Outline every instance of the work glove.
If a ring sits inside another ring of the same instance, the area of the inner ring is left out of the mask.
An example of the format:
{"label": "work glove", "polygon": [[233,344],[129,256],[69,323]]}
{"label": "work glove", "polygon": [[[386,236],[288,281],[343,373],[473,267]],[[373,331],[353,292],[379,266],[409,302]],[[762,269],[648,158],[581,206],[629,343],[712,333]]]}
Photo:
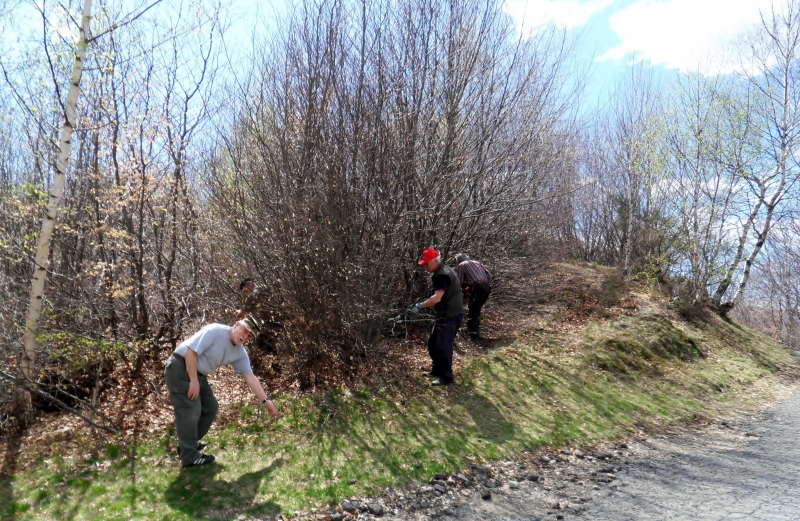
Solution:
{"label": "work glove", "polygon": [[418,315],[422,309],[422,306],[418,303],[417,303],[412,306],[408,310],[410,314],[414,315]]}

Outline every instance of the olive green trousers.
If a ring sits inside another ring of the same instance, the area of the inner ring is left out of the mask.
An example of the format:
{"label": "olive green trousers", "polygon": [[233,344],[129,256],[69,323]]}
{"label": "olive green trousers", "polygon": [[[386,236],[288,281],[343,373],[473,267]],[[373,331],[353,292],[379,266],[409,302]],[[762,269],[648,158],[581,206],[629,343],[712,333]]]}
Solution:
{"label": "olive green trousers", "polygon": [[176,430],[179,441],[179,449],[181,462],[185,465],[192,463],[202,456],[197,447],[198,443],[208,432],[216,416],[219,405],[206,376],[198,374],[200,389],[199,397],[194,400],[188,398],[190,380],[186,369],[185,360],[180,356],[173,354],[165,365],[164,376],[174,410]]}

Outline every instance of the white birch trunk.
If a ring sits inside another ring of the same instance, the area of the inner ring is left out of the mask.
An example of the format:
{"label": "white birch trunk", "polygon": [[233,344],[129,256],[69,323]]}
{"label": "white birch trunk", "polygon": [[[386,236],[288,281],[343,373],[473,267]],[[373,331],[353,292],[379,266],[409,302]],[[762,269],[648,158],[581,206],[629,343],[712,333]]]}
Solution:
{"label": "white birch trunk", "polygon": [[735,306],[739,304],[743,298],[750,276],[752,266],[754,263],[765,242],[772,215],[772,208],[770,208],[767,219],[768,222],[763,233],[759,234],[759,238],[753,250],[748,258],[746,259],[741,280],[734,295],[729,304],[731,306]]}
{"label": "white birch trunk", "polygon": [[726,269],[725,274],[716,291],[712,298],[712,303],[717,306],[722,305],[722,298],[732,283],[736,270],[740,264],[749,238],[750,230],[753,226],[757,218],[763,204],[764,196],[764,190],[762,186],[760,189],[759,200],[749,215],[747,220],[744,225],[742,232],[739,236],[737,250],[732,260]]}
{"label": "white birch trunk", "polygon": [[[66,173],[71,153],[71,141],[76,119],[76,109],[80,88],[80,83],[88,45],[88,37],[91,14],[92,0],[84,0],[81,25],[65,111],[65,118],[59,141],[59,154],[57,158],[55,179],[49,193],[47,210],[38,240],[30,296],[29,307],[23,339],[23,351],[21,359],[21,371],[25,378],[32,379],[35,356],[36,338],[42,306],[44,282],[49,264],[50,241],[63,195]],[[30,394],[27,394],[25,407],[29,410],[31,401]]]}

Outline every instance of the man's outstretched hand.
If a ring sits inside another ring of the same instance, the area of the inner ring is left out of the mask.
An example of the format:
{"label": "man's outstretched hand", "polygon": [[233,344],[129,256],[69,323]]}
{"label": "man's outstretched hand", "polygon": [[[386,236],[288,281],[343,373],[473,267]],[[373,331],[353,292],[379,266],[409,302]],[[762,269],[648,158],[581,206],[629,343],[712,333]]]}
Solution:
{"label": "man's outstretched hand", "polygon": [[279,416],[279,412],[278,410],[272,402],[271,400],[267,400],[264,404],[270,417],[274,419],[278,417]]}

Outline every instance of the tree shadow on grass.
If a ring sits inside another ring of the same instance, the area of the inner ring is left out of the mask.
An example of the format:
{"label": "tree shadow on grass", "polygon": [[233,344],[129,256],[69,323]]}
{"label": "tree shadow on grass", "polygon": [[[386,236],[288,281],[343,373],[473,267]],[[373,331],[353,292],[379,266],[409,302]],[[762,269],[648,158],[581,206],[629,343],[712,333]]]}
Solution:
{"label": "tree shadow on grass", "polygon": [[15,506],[15,497],[13,483],[11,477],[9,476],[0,475],[0,520],[7,521],[13,520],[15,517],[14,504]]}
{"label": "tree shadow on grass", "polygon": [[13,476],[21,444],[22,436],[21,432],[16,435],[8,438],[8,444],[1,463],[0,464],[0,520],[5,521],[15,519],[16,515],[15,508],[16,501],[15,497]]}
{"label": "tree shadow on grass", "polygon": [[481,437],[494,443],[499,444],[513,437],[515,433],[515,425],[507,419],[498,407],[483,395],[477,392],[461,392],[453,397],[452,402],[455,405],[460,405],[472,418]]}
{"label": "tree shadow on grass", "polygon": [[225,467],[216,463],[182,470],[164,493],[166,502],[173,510],[178,510],[194,517],[203,517],[207,519],[229,519],[233,512],[273,516],[281,512],[280,506],[271,501],[254,504],[254,500],[258,493],[263,479],[284,464],[284,460],[279,458],[260,470],[244,474],[234,481],[229,482],[217,478]]}
{"label": "tree shadow on grass", "polygon": [[[508,412],[480,392],[456,384],[446,388],[430,389],[427,381],[419,378],[420,390],[444,408],[438,411],[424,407],[419,418],[415,414],[411,416],[403,404],[392,401],[384,401],[382,395],[365,399],[366,409],[359,411],[355,431],[349,421],[353,414],[346,410],[332,412],[324,430],[317,430],[312,444],[318,446],[317,465],[324,469],[336,468],[337,461],[346,460],[357,453],[361,463],[342,469],[348,478],[369,479],[373,485],[379,482],[392,483],[409,479],[427,480],[433,472],[444,470],[449,471],[463,464],[463,458],[484,444],[473,440],[473,433],[493,446],[501,445],[518,435],[518,426],[507,417]],[[328,491],[328,500],[336,502],[353,492],[346,480],[334,480]],[[460,409],[461,413],[453,414],[452,407]]]}

